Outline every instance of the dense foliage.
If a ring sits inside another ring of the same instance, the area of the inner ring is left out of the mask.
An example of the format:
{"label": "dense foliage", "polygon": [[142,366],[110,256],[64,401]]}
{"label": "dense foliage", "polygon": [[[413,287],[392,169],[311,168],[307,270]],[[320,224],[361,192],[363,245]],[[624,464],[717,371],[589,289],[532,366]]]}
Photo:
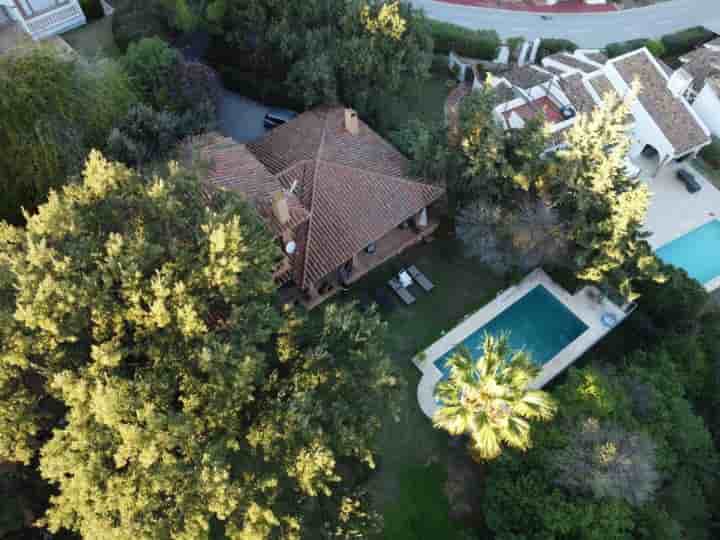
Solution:
{"label": "dense foliage", "polygon": [[126,77],[117,65],[108,60],[97,62],[79,62],[74,58],[61,55],[54,48],[41,46],[21,55],[6,55],[0,58],[0,146],[0,183],[3,195],[0,199],[0,218],[16,223],[22,223],[21,207],[30,212],[45,199],[50,188],[61,184],[70,176],[79,173],[84,158],[90,149],[102,147],[111,127],[126,114],[131,104],[136,98]]}
{"label": "dense foliage", "polygon": [[561,52],[574,52],[578,47],[578,45],[571,41],[566,39],[554,38],[543,38],[540,43],[537,57],[538,61],[550,55]]}
{"label": "dense foliage", "polygon": [[[223,76],[237,80],[268,79],[282,85],[291,100],[299,100],[305,107],[330,102],[341,102],[355,107],[365,116],[377,113],[381,95],[395,94],[425,78],[431,61],[432,40],[424,16],[405,2],[353,0],[345,2],[327,2],[323,0],[295,0],[283,2],[268,0],[229,0],[222,2],[209,2],[200,12],[200,19],[222,36],[216,48],[223,49],[223,55],[211,54],[215,65]],[[180,0],[170,3],[176,18],[179,12],[193,14],[196,3]]]}
{"label": "dense foliage", "polygon": [[434,53],[439,54],[446,54],[453,52],[459,55],[477,59],[491,61],[495,59],[500,45],[500,38],[495,30],[471,30],[465,27],[439,21],[433,20],[429,22],[434,45]]}
{"label": "dense foliage", "polygon": [[354,479],[374,463],[374,441],[384,409],[391,403],[397,384],[382,349],[383,324],[371,313],[360,316],[351,306],[327,309],[322,320],[311,325],[290,312],[280,313],[274,305],[273,268],[280,254],[254,212],[232,192],[206,192],[191,172],[170,165],[169,176],[147,179],[94,153],[89,158],[80,184],[71,184],[52,194],[24,230],[0,224],[0,460],[38,465],[43,477],[58,489],[45,518],[51,531],[67,528],[87,538],[164,538],[198,540],[222,531],[228,539],[303,538],[355,538],[376,527]]}
{"label": "dense foliage", "polygon": [[686,29],[675,33],[662,36],[661,40],[665,48],[667,54],[673,56],[677,56],[691,51],[704,43],[713,39],[716,37],[715,33],[703,27],[699,26]]}

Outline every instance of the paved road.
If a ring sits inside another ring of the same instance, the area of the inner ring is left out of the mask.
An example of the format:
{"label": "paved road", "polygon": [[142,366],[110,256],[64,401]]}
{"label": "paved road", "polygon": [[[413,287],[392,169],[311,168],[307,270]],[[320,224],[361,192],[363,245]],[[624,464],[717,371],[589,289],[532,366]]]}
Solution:
{"label": "paved road", "polygon": [[462,6],[427,0],[412,0],[413,4],[424,9],[431,18],[462,25],[471,28],[494,28],[502,37],[523,36],[533,39],[537,37],[557,37],[570,39],[582,47],[602,47],[611,42],[644,37],[656,37],[692,26],[703,25],[720,34],[720,0],[672,0],[649,7],[609,13],[577,14],[552,14],[551,20],[542,20],[539,14]]}

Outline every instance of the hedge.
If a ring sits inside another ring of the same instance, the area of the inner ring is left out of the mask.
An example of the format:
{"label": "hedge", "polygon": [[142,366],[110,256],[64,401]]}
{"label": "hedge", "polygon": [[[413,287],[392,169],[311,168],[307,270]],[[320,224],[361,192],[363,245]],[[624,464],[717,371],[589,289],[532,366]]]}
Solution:
{"label": "hedge", "polygon": [[83,11],[85,15],[88,20],[94,20],[102,18],[104,15],[104,11],[101,4],[100,0],[81,0],[81,6]]}
{"label": "hedge", "polygon": [[574,52],[579,46],[573,42],[566,39],[550,38],[543,38],[540,43],[537,59],[539,61],[545,57],[560,52]]}
{"label": "hedge", "polygon": [[678,56],[686,53],[696,48],[706,42],[711,40],[715,37],[714,33],[702,27],[693,27],[676,33],[663,36],[661,40],[666,49],[666,53],[671,56]]}
{"label": "hedge", "polygon": [[112,27],[113,37],[119,49],[124,53],[129,44],[142,38],[159,37],[168,41],[171,32],[166,20],[164,20],[161,14],[144,0],[130,0],[116,8],[112,18]]}
{"label": "hedge", "polygon": [[644,47],[650,41],[649,38],[641,38],[608,44],[604,50],[609,58],[614,58],[637,49]]}
{"label": "hedge", "polygon": [[460,55],[478,59],[491,61],[495,59],[501,42],[497,32],[493,30],[472,30],[449,23],[433,20],[429,21],[434,44],[435,53],[448,53],[453,51]]}
{"label": "hedge", "polygon": [[712,140],[711,144],[702,149],[700,156],[708,165],[714,169],[720,169],[720,139],[714,136]]}

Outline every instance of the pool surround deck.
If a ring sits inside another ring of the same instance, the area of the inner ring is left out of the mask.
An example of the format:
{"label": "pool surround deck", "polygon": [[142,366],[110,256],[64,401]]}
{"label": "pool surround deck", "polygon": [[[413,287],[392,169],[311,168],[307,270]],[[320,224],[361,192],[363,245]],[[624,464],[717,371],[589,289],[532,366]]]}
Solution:
{"label": "pool surround deck", "polygon": [[499,293],[494,300],[466,318],[459,324],[426,349],[413,358],[413,362],[423,374],[418,387],[418,399],[421,409],[431,419],[438,407],[434,394],[436,384],[442,379],[443,374],[433,363],[449,351],[462,343],[466,338],[523,297],[538,285],[542,285],[587,326],[587,330],[542,366],[541,373],[531,384],[531,388],[541,388],[563,371],[585,352],[612,330],[604,325],[601,320],[602,315],[607,313],[614,314],[618,326],[628,314],[606,298],[599,302],[588,294],[588,290],[593,291],[594,287],[584,287],[573,296],[557,284],[541,269],[535,269],[519,283]]}
{"label": "pool surround deck", "polygon": [[[648,239],[650,246],[655,250],[720,217],[720,191],[698,170],[687,163],[671,163],[662,168],[657,175],[653,178],[654,164],[641,156],[637,156],[632,159],[642,170],[642,178],[647,184],[651,193],[650,203],[644,228],[652,234]],[[691,172],[701,186],[701,190],[694,194],[688,193],[684,185],[675,176],[678,168],[683,168]],[[720,276],[703,284],[708,293],[720,288]]]}

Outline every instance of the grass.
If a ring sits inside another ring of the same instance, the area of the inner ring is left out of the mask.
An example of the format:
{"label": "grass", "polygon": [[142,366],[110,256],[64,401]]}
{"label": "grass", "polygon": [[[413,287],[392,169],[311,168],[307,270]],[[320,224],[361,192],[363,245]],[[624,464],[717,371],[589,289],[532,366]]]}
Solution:
{"label": "grass", "polygon": [[[425,293],[415,286],[411,289],[418,301],[412,306],[401,305],[398,299],[393,310],[382,314],[389,326],[386,349],[407,381],[399,421],[386,417],[380,439],[380,456],[378,470],[368,483],[376,504],[391,524],[385,535],[385,539],[457,538],[459,527],[438,516],[447,516],[447,500],[441,488],[442,483],[435,474],[424,483],[418,478],[430,463],[436,464],[433,469],[446,470],[450,439],[445,433],[435,429],[419,408],[416,394],[420,373],[411,361],[412,357],[432,343],[466,316],[488,302],[504,285],[503,280],[476,261],[465,257],[460,242],[441,227],[433,242],[412,248],[371,273],[353,287],[346,300],[368,298],[376,288],[387,288],[386,282],[399,267],[414,264],[434,282],[436,288],[430,293]],[[433,535],[415,534],[418,511],[433,517]],[[423,489],[422,509],[416,490]]]}
{"label": "grass", "polygon": [[443,56],[437,56],[430,72],[430,77],[423,84],[409,88],[404,95],[388,98],[381,108],[383,112],[376,128],[386,138],[391,131],[401,128],[414,118],[429,122],[442,121],[444,113],[444,104],[450,89],[448,82],[450,76],[447,67],[447,58]]}
{"label": "grass", "polygon": [[72,47],[82,55],[88,58],[94,58],[100,56],[104,56],[114,58],[121,56],[121,52],[115,43],[112,31],[112,16],[107,16],[79,28],[73,30],[62,35],[63,39],[69,43]]}
{"label": "grass", "polygon": [[400,497],[385,510],[385,537],[394,540],[423,540],[427,539],[458,540],[468,538],[465,534],[457,530],[449,520],[448,515],[449,510],[446,498],[438,496],[446,479],[447,474],[443,467],[437,464],[426,466],[410,466],[401,473],[399,482],[401,490]]}

